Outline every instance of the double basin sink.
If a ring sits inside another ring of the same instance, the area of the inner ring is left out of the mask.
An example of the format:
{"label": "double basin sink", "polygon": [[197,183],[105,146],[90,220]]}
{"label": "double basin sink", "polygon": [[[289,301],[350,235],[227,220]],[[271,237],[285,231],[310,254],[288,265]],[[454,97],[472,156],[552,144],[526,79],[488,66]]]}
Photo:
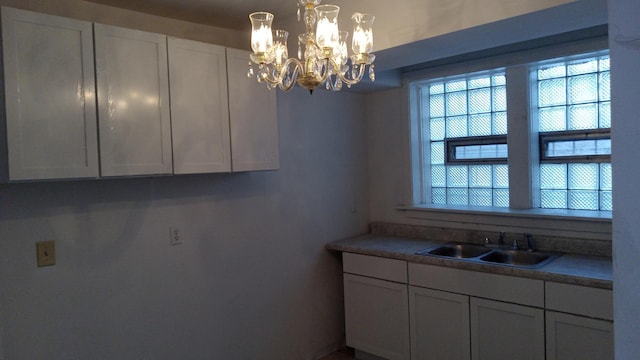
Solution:
{"label": "double basin sink", "polygon": [[470,261],[481,263],[520,267],[531,268],[539,268],[557,258],[560,254],[502,248],[493,249],[486,246],[472,244],[456,243],[450,243],[433,248],[430,248],[417,252],[418,255],[423,255]]}

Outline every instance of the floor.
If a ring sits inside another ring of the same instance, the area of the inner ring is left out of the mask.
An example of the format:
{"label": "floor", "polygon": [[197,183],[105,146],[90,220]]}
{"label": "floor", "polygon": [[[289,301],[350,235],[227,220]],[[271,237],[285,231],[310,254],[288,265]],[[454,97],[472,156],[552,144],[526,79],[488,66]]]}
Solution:
{"label": "floor", "polygon": [[353,349],[348,348],[345,348],[338,350],[318,360],[353,360],[357,358],[355,358]]}

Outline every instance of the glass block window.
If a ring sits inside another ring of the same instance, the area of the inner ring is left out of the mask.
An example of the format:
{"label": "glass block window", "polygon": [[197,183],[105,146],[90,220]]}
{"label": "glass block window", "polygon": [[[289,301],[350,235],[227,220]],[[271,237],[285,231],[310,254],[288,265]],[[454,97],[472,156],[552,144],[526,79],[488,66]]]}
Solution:
{"label": "glass block window", "polygon": [[[558,140],[545,147],[539,169],[540,195],[540,208],[593,210],[612,210],[611,190],[610,133],[605,130],[611,128],[609,55],[593,55],[579,60],[563,61],[543,64],[535,70],[537,91],[537,110],[540,138],[545,139],[549,133]],[[597,132],[601,135],[595,139],[589,139],[589,129]],[[576,138],[576,133],[585,132],[584,138]],[[566,133],[566,141],[562,141],[562,135]],[[598,161],[588,162],[597,157]],[[566,161],[562,161],[562,156],[566,157]]]}
{"label": "glass block window", "polygon": [[[428,203],[443,205],[461,205],[503,207],[509,207],[508,168],[506,162],[494,159],[506,157],[506,146],[496,145],[483,145],[481,140],[489,136],[507,134],[506,82],[504,70],[495,70],[476,74],[469,74],[463,78],[440,79],[421,85],[422,116],[421,120],[423,159],[423,188],[428,192],[424,197]],[[466,164],[452,164],[447,161],[447,139],[465,138],[468,146],[463,143],[453,148],[458,149],[458,160],[464,157],[485,160],[478,163]],[[473,144],[475,136],[478,140],[480,145]]]}

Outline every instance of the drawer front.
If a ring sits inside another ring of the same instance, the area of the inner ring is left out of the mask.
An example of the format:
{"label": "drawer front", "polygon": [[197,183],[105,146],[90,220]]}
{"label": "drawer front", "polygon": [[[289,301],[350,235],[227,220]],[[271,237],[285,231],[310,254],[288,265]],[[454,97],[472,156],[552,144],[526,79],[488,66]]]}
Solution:
{"label": "drawer front", "polygon": [[613,320],[613,294],[612,290],[602,289],[569,284],[546,282],[545,287],[545,291],[546,295],[545,300],[547,309],[562,312],[575,314],[609,320]]}
{"label": "drawer front", "polygon": [[407,283],[407,262],[401,260],[384,258],[372,256],[350,253],[343,253],[343,272],[354,274],[403,283]]}
{"label": "drawer front", "polygon": [[409,283],[412,285],[480,297],[538,307],[544,307],[544,281],[531,279],[450,268],[421,264],[410,263],[408,267],[409,277]]}

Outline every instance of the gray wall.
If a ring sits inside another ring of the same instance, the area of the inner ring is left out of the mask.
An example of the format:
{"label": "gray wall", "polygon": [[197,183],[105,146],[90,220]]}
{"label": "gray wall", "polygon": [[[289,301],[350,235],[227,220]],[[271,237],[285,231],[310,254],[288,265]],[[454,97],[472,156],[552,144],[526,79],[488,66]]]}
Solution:
{"label": "gray wall", "polygon": [[[342,287],[339,257],[322,249],[327,242],[367,231],[368,218],[365,129],[363,95],[317,93],[312,96],[298,88],[291,93],[279,94],[279,108],[281,169],[274,172],[0,185],[0,359],[313,359],[343,342]],[[248,44],[248,34],[102,6],[77,0],[38,1],[0,0],[2,5],[160,33],[241,48]],[[35,241],[56,240],[57,265],[47,268],[35,267]],[[183,245],[169,247],[169,226],[180,228]]]}
{"label": "gray wall", "polygon": [[640,353],[640,309],[640,266],[638,266],[640,257],[640,224],[637,217],[640,212],[640,189],[638,180],[640,173],[637,156],[640,151],[640,128],[638,114],[638,100],[640,96],[640,28],[638,21],[640,17],[640,7],[637,0],[609,0],[609,4],[612,104],[612,146],[614,193],[613,235],[614,253],[614,323],[616,359],[636,359]]}
{"label": "gray wall", "polygon": [[[0,185],[0,317],[4,359],[313,359],[343,342],[342,285],[339,256],[324,250],[324,243],[367,231],[368,218],[364,95],[318,92],[312,96],[298,88],[291,93],[279,94],[281,169],[274,172]],[[56,240],[57,263],[54,267],[36,268],[35,241]],[[184,244],[169,247],[169,226],[180,227]]]}

